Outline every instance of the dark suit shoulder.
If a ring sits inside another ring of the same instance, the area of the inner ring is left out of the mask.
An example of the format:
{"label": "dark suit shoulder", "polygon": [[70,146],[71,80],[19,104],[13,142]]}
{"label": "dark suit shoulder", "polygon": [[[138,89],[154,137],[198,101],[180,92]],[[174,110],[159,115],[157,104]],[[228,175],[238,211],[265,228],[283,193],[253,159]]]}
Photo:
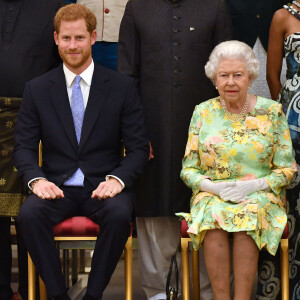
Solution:
{"label": "dark suit shoulder", "polygon": [[[134,79],[133,79],[128,76],[109,69],[105,68],[94,62],[95,67],[94,68],[94,73],[92,83],[93,84],[101,85],[103,81],[110,81],[112,85],[117,87],[115,88],[125,88],[134,83]],[[65,81],[65,78],[63,70],[63,65],[61,65],[40,76],[35,78],[28,82],[28,85],[33,89],[38,89],[40,90],[46,88],[51,82],[60,81]]]}
{"label": "dark suit shoulder", "polygon": [[40,85],[43,83],[47,83],[49,80],[52,81],[56,80],[59,76],[59,75],[63,74],[63,66],[62,64],[57,67],[31,80],[26,84],[29,84],[31,86],[35,86]]}

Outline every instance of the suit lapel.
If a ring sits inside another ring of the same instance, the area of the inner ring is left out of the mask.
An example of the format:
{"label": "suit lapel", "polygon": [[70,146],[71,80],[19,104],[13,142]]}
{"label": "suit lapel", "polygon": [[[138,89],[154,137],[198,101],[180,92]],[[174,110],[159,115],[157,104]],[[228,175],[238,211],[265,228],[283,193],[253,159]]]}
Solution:
{"label": "suit lapel", "polygon": [[79,153],[83,147],[87,140],[87,139],[97,120],[103,112],[103,108],[109,92],[110,90],[110,81],[109,79],[102,70],[96,63],[95,67],[91,86],[87,105],[84,117],[79,146]]}
{"label": "suit lapel", "polygon": [[53,72],[50,79],[51,83],[50,93],[52,102],[55,108],[67,136],[75,150],[77,151],[78,147],[72,114],[68,97],[66,85],[65,76],[63,71],[62,64],[57,70],[57,72]]}

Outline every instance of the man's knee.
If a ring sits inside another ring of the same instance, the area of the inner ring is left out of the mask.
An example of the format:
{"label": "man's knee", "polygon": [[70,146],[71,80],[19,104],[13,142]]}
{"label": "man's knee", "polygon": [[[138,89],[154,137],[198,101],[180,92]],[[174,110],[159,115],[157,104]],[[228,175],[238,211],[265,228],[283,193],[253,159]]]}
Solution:
{"label": "man's knee", "polygon": [[133,209],[132,198],[125,196],[121,195],[115,199],[114,198],[110,199],[106,199],[106,201],[108,201],[106,209],[106,213],[107,223],[108,221],[111,227],[115,224],[119,228],[123,226],[126,228],[129,228],[133,218]]}
{"label": "man's knee", "polygon": [[127,226],[129,227],[131,222],[132,222],[133,217],[133,213],[129,208],[125,209],[124,208],[120,209],[116,208],[116,209],[112,210],[114,209],[109,210],[109,212],[107,216],[108,221],[112,226],[112,224],[116,224],[118,227],[123,226]]}
{"label": "man's knee", "polygon": [[39,199],[35,199],[33,198],[38,198],[34,195],[30,195],[21,206],[20,211],[17,217],[17,223],[20,228],[24,226],[28,227],[31,223],[33,223],[37,220],[39,215],[42,216],[41,212],[42,208],[39,202]]}

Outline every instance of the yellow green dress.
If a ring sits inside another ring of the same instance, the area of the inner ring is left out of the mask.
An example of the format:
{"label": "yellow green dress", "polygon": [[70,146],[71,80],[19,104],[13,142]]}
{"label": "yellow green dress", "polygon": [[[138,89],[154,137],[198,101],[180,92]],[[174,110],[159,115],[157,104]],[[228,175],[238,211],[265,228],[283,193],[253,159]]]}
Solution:
{"label": "yellow green dress", "polygon": [[[259,249],[265,247],[274,256],[287,221],[285,210],[285,188],[292,180],[297,168],[292,153],[292,146],[287,122],[282,110],[282,106],[275,101],[259,97],[255,106],[241,121],[233,122],[227,119],[218,97],[202,103],[195,108],[190,124],[188,140],[184,157],[181,178],[193,192],[190,202],[191,212],[176,214],[185,218],[189,226],[188,232],[192,239],[194,248],[198,249],[203,241],[206,231],[212,229],[222,229],[229,232],[246,231],[254,240]],[[244,181],[259,178],[264,178],[270,187],[270,191],[260,191],[249,195],[247,200],[240,203],[227,202],[213,194],[200,191],[200,184],[206,177],[214,182],[223,181]]]}

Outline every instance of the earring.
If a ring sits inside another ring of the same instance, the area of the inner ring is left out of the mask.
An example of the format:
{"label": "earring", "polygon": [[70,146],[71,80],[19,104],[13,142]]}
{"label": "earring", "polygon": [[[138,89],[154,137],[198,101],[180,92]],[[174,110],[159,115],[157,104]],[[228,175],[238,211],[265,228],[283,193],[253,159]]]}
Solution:
{"label": "earring", "polygon": [[218,90],[218,88],[219,87],[215,86],[215,89]]}

